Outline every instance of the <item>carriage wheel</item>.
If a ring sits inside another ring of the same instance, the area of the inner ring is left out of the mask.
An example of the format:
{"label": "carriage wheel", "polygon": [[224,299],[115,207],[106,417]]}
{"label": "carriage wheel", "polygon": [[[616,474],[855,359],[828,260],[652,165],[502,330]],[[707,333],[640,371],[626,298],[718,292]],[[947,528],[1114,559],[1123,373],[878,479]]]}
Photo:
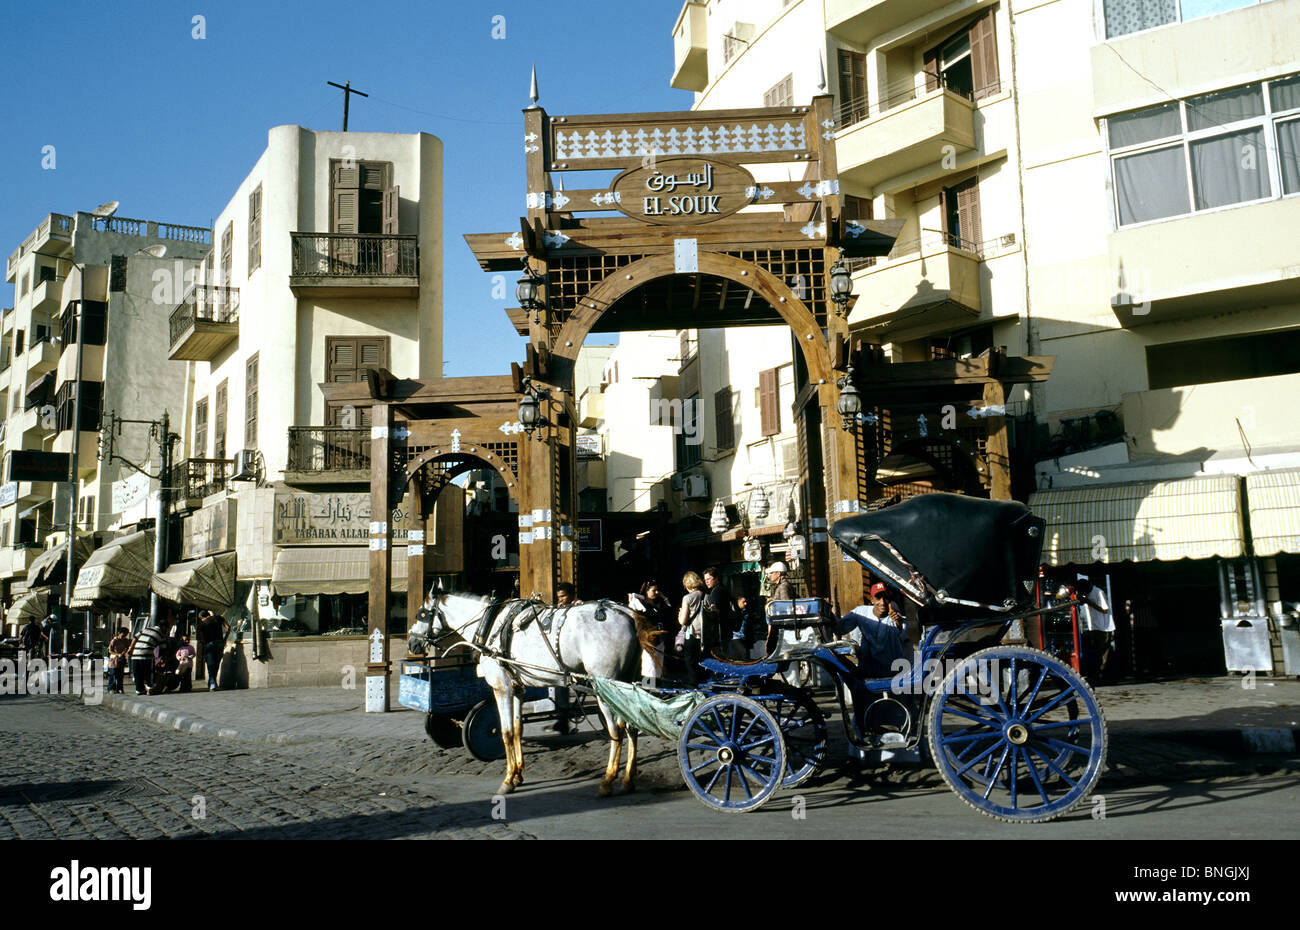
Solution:
{"label": "carriage wheel", "polygon": [[765,686],[777,697],[763,699],[761,704],[775,716],[782,734],[786,750],[786,767],[781,787],[790,788],[803,783],[819,769],[826,758],[827,748],[827,732],[824,716],[811,698],[802,691],[772,682]]}
{"label": "carriage wheel", "polygon": [[928,716],[930,752],[942,777],[965,802],[983,813],[1009,822],[1036,822],[1056,818],[1083,802],[1103,771],[1106,753],[1106,724],[1094,694],[1082,678],[1067,665],[1045,653],[1025,647],[1000,646],[976,652],[948,674],[933,699]]}
{"label": "carriage wheel", "polygon": [[721,694],[704,701],[686,720],[679,743],[679,762],[686,784],[699,800],[707,806],[719,811],[737,813],[756,809],[768,800],[781,784],[786,772],[786,754],[781,729],[776,717],[755,700],[736,694]]}
{"label": "carriage wheel", "polygon": [[473,758],[483,762],[497,761],[505,758],[505,749],[502,741],[499,715],[495,701],[486,700],[477,704],[466,714],[462,730],[462,739],[464,747]]}
{"label": "carriage wheel", "polygon": [[425,725],[426,734],[438,747],[447,749],[462,745],[462,734],[461,727],[453,715],[442,713],[430,712],[426,714]]}

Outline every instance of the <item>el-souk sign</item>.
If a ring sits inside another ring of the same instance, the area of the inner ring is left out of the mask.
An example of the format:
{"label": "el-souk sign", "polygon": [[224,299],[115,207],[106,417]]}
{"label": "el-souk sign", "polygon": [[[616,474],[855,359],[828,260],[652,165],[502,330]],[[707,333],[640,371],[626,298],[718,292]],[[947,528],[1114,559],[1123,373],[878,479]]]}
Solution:
{"label": "el-souk sign", "polygon": [[629,217],[656,225],[676,225],[697,224],[721,219],[752,203],[756,186],[752,175],[741,166],[695,157],[657,159],[653,163],[624,171],[613,180],[610,189],[618,195],[615,202],[617,209]]}

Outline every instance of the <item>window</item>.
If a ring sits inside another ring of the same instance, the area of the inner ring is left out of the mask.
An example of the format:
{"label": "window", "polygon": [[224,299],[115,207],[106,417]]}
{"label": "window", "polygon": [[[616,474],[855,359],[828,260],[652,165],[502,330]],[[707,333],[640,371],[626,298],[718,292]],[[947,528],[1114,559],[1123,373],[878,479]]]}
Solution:
{"label": "window", "polygon": [[678,471],[682,471],[700,463],[702,459],[701,450],[702,440],[699,427],[699,412],[700,400],[697,394],[682,401],[680,428],[675,429],[676,461]]}
{"label": "window", "polygon": [[1000,92],[1000,79],[998,67],[993,13],[995,9],[988,9],[943,42],[923,54],[927,92],[942,86],[975,101]]}
{"label": "window", "polygon": [[[103,382],[82,380],[81,385],[80,416],[79,431],[95,431],[99,429]],[[57,431],[61,432],[72,429],[75,385],[76,381],[66,381],[55,394],[56,420]]]}
{"label": "window", "polygon": [[81,497],[78,504],[77,523],[84,529],[89,529],[93,528],[94,517],[95,513],[95,497]]}
{"label": "window", "polygon": [[226,459],[226,434],[228,390],[228,379],[223,379],[217,387],[215,399],[213,424],[214,428],[213,451],[213,458],[220,460]]}
{"label": "window", "polygon": [[1106,37],[1111,38],[1172,23],[1183,22],[1214,14],[1233,10],[1257,4],[1263,0],[1103,0],[1103,7]]}
{"label": "window", "polygon": [[9,522],[0,523],[0,547],[9,547],[10,543],[11,529],[11,525]]}
{"label": "window", "polygon": [[231,286],[231,280],[233,249],[233,221],[228,223],[222,237],[221,270],[222,274],[221,285]]}
{"label": "window", "polygon": [[735,445],[734,403],[733,393],[729,387],[725,387],[715,393],[715,426],[716,446],[719,451],[731,450]]}
{"label": "window", "polygon": [[30,272],[24,272],[21,279],[20,290],[20,297],[25,297],[28,293],[30,289]]}
{"label": "window", "polygon": [[54,266],[50,265],[42,265],[38,267],[38,282],[54,281],[56,278],[56,270]]}
{"label": "window", "polygon": [[260,183],[257,188],[250,194],[249,201],[248,223],[249,227],[248,240],[248,274],[260,267],[260,247],[262,188]]}
{"label": "window", "polygon": [[1110,117],[1106,121],[1107,139],[1110,147],[1116,218],[1120,227],[1216,208],[1259,201],[1300,191],[1300,74],[1283,78],[1231,88]]}
{"label": "window", "polygon": [[[362,380],[365,368],[387,367],[389,363],[389,337],[326,337],[325,357],[326,361],[325,381],[329,383],[350,383]],[[356,411],[359,415],[349,422],[344,423],[345,405],[332,405],[327,411],[327,426],[349,426],[355,428],[368,428],[370,424],[370,410],[367,406]]]}
{"label": "window", "polygon": [[698,330],[680,330],[679,335],[679,366],[683,367],[696,356],[698,349]]}
{"label": "window", "polygon": [[789,107],[793,105],[793,78],[791,73],[764,93],[764,107]]}
{"label": "window", "polygon": [[248,360],[246,364],[246,397],[245,414],[246,418],[244,444],[245,449],[255,449],[257,445],[258,403],[258,368],[259,360],[258,353],[254,353]]}
{"label": "window", "polygon": [[389,162],[351,161],[333,160],[331,164],[331,232],[343,234],[362,234],[397,233],[397,188],[392,185],[393,165]]}
{"label": "window", "polygon": [[866,85],[866,55],[846,49],[839,49],[838,54],[839,88],[840,98],[840,126],[846,126],[865,119],[868,114],[868,103]]}
{"label": "window", "polygon": [[205,275],[204,279],[205,283],[210,285],[215,283],[214,278],[214,258],[215,250],[210,250],[207,254],[205,260]]}
{"label": "window", "polygon": [[778,368],[760,371],[758,394],[760,413],[761,435],[765,437],[777,434],[781,431],[781,423],[778,388]]}
{"label": "window", "polygon": [[205,458],[207,453],[208,425],[208,399],[204,398],[196,402],[195,413],[194,441],[191,455],[196,458]]}
{"label": "window", "polygon": [[979,211],[978,178],[973,176],[941,191],[941,204],[943,212],[943,227],[946,239],[950,246],[978,253],[981,234]]}
{"label": "window", "polygon": [[25,332],[22,330],[15,330],[14,357],[22,355],[25,348]]}

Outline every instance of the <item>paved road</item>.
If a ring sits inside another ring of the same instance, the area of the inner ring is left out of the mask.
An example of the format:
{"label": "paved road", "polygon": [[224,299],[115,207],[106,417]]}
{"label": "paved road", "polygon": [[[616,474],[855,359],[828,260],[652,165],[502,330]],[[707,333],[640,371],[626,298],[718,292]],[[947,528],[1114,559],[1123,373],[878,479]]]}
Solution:
{"label": "paved road", "polygon": [[[1300,837],[1300,767],[1286,760],[1262,761],[1252,769],[1199,767],[1180,783],[1152,782],[1132,773],[1107,774],[1097,789],[1106,802],[1104,819],[1092,818],[1093,806],[1055,823],[1027,826],[1001,824],[966,808],[931,772],[906,772],[875,782],[832,771],[802,787],[803,817],[795,816],[792,793],[781,794],[760,811],[737,817],[708,811],[680,786],[669,743],[644,739],[647,776],[640,791],[603,800],[594,795],[602,744],[592,735],[528,746],[532,774],[521,790],[501,802],[492,797],[500,778],[500,766],[469,761],[459,749],[442,758],[426,741],[404,754],[390,741],[343,740],[274,747],[172,730],[101,707],[86,707],[70,699],[25,697],[0,700],[0,725],[8,763],[0,781],[0,838],[148,838],[208,836],[253,839],[436,837],[647,838],[988,838],[1231,839]],[[402,761],[429,758],[442,761],[430,767]]]}
{"label": "paved road", "polygon": [[66,698],[12,697],[0,699],[0,727],[5,763],[0,780],[0,839],[151,839],[207,836],[246,839],[512,838],[527,835],[508,824],[465,811],[456,803],[438,803],[423,791],[377,778],[311,764],[248,744],[163,729],[155,724]]}

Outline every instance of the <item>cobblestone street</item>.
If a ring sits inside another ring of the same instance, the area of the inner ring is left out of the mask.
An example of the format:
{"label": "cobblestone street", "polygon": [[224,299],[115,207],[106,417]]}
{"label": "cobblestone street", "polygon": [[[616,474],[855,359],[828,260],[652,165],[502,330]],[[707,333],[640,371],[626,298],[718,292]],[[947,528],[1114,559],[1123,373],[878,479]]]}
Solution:
{"label": "cobblestone street", "polygon": [[391,785],[374,777],[352,774],[256,746],[194,734],[180,734],[147,721],[62,698],[23,697],[0,701],[0,728],[5,734],[7,765],[0,779],[0,839],[148,839],[201,837],[256,839],[511,838],[527,836],[516,829],[491,821],[487,801],[471,812],[441,804],[414,788]]}

